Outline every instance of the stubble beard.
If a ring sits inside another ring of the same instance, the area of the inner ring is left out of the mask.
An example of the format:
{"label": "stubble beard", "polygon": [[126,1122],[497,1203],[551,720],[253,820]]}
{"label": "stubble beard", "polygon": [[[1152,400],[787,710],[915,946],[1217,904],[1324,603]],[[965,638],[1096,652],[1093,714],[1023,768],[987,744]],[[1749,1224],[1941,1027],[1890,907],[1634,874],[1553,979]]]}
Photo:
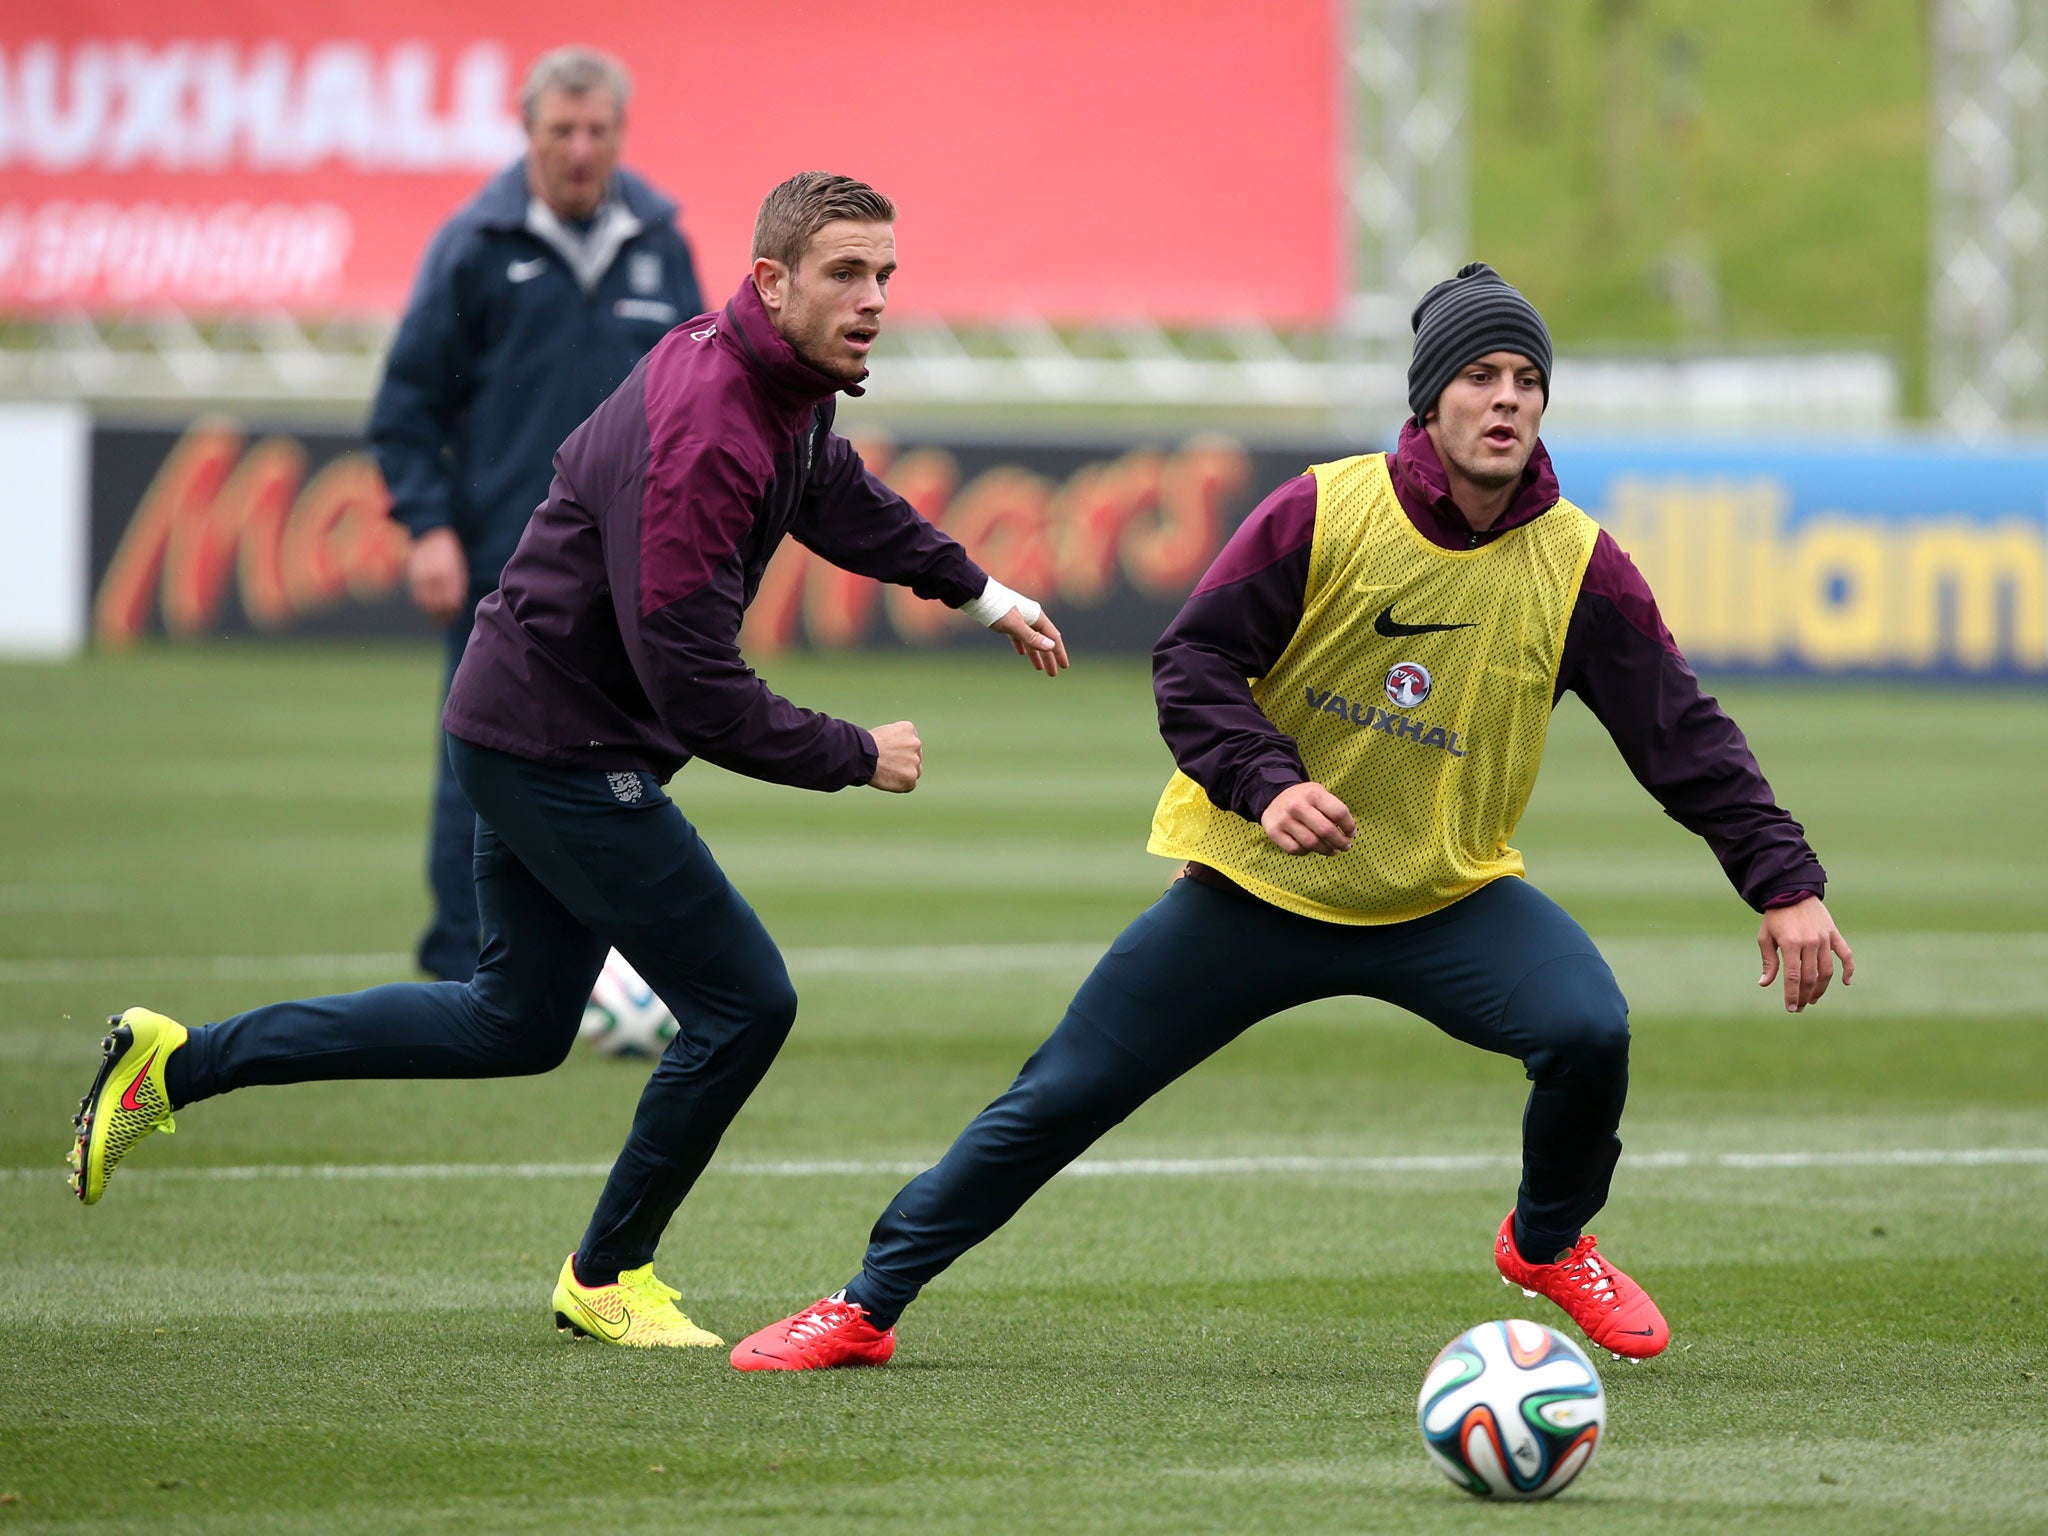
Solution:
{"label": "stubble beard", "polygon": [[828,357],[799,342],[796,347],[798,354],[806,364],[818,372],[841,383],[858,382],[867,372],[864,362],[857,359]]}
{"label": "stubble beard", "polygon": [[1526,467],[1530,455],[1524,454],[1519,461],[1511,466],[1497,464],[1484,466],[1474,463],[1465,455],[1453,452],[1449,456],[1462,476],[1471,483],[1490,491],[1500,489],[1518,482]]}
{"label": "stubble beard", "polygon": [[837,339],[838,325],[831,317],[825,315],[809,322],[800,314],[791,317],[796,323],[787,337],[799,358],[814,370],[841,383],[858,382],[867,372],[863,359],[831,355],[825,350]]}

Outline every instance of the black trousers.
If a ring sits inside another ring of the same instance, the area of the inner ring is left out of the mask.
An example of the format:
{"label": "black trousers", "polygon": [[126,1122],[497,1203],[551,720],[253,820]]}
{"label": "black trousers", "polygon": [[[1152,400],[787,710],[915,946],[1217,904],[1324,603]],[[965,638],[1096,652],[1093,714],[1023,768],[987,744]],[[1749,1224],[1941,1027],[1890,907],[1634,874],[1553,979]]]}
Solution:
{"label": "black trousers", "polygon": [[[436,769],[426,856],[426,876],[433,911],[416,944],[416,960],[421,970],[444,980],[467,981],[475,971],[480,947],[480,920],[472,870],[477,818],[450,761],[443,736],[437,731]],[[440,700],[443,705],[474,625],[474,610],[482,594],[473,594],[444,634],[445,662]]]}
{"label": "black trousers", "polygon": [[1627,1004],[1589,936],[1558,905],[1519,878],[1502,878],[1440,912],[1395,926],[1349,927],[1297,916],[1235,891],[1180,879],[1117,939],[1077,993],[1062,1020],[1008,1089],[966,1128],[940,1162],[901,1190],[874,1226],[861,1271],[848,1294],[885,1322],[894,1318],[932,1278],[1006,1222],[1048,1179],[1160,1090],[1262,1019],[1311,1000],[1351,995],[1379,998],[1417,1014],[1464,1042],[1521,1059],[1533,1084],[1523,1119],[1523,1176],[1517,1202],[1517,1236],[1525,1253],[1544,1258],[1571,1244],[1604,1202],[1621,1145],[1616,1132],[1627,1092]]}
{"label": "black trousers", "polygon": [[245,1086],[356,1078],[481,1078],[546,1072],[566,1058],[608,947],[617,947],[674,1013],[680,1030],[658,1061],[578,1251],[578,1272],[590,1282],[651,1262],[662,1231],[712,1155],[724,1131],[773,1061],[794,1021],[797,1001],[781,955],[753,910],[726,878],[697,833],[651,776],[553,768],[449,739],[449,760],[478,816],[474,837],[474,884],[484,937],[480,962],[471,981],[387,985],[356,993],[269,1005],[201,1029],[167,1063],[167,1087],[178,1106]]}

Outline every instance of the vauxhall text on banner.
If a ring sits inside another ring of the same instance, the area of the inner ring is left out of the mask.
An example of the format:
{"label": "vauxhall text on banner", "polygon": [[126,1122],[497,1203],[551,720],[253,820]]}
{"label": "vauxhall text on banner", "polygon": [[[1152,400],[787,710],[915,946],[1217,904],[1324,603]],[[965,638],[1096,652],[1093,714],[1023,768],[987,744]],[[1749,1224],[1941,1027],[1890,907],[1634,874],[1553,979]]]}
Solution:
{"label": "vauxhall text on banner", "polygon": [[[1327,320],[1338,304],[1334,29],[1327,0],[1266,0],[1252,25],[1236,0],[1142,0],[1113,8],[1070,0],[998,8],[909,0],[856,8],[790,0],[773,18],[745,6],[666,7],[629,0],[568,15],[537,0],[353,0],[339,7],[276,0],[67,0],[0,11],[0,308],[119,311],[172,305],[211,313],[282,308],[305,315],[397,311],[435,227],[525,147],[516,97],[523,69],[545,50],[576,41],[615,52],[636,76],[625,159],[678,199],[710,292],[722,295],[745,269],[755,209],[766,190],[799,169],[823,167],[870,179],[900,204],[900,310],[977,317]],[[1227,260],[1214,244],[1217,187],[1232,188]],[[791,37],[825,73],[792,67]]]}

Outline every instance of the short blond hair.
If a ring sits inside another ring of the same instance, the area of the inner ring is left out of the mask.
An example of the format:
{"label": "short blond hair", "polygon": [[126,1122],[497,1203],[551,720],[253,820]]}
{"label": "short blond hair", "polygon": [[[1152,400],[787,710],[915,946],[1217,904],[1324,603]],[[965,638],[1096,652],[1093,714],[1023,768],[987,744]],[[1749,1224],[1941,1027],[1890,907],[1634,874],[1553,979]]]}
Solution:
{"label": "short blond hair", "polygon": [[813,171],[795,175],[773,189],[762,202],[754,229],[752,259],[768,258],[794,270],[818,230],[835,221],[894,223],[896,211],[892,201],[864,182],[832,173]]}

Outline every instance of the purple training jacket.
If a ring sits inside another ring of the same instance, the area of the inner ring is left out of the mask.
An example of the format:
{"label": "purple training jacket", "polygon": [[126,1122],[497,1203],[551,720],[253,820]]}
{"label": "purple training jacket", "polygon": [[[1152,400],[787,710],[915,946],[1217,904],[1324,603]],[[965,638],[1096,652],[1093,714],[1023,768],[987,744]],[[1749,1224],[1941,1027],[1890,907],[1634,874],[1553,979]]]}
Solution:
{"label": "purple training jacket", "polygon": [[647,771],[665,781],[693,756],[762,780],[827,791],[868,782],[877,752],[868,730],[792,704],[768,689],[737,648],[742,616],[786,534],[834,564],[957,608],[981,594],[988,577],[960,548],[866,470],[853,447],[832,431],[840,383],[805,364],[774,326],[749,277],[720,314],[701,316],[672,330],[555,454],[553,482],[505,569],[500,587],[482,601],[443,716],[447,732],[470,743],[556,766]]}
{"label": "purple training jacket", "polygon": [[[1613,738],[1631,772],[1675,820],[1708,843],[1737,891],[1758,910],[1824,894],[1825,874],[1795,819],[1779,808],[1740,730],[1699,683],[1666,627],[1644,578],[1604,529],[1598,536],[1566,634],[1555,693],[1576,693]],[[1234,534],[1154,649],[1154,681],[1161,731],[1178,765],[1218,805],[1256,822],[1279,791],[1309,778],[1295,743],[1260,712],[1246,684],[1276,663],[1302,619],[1316,508],[1316,481],[1304,474],[1269,494]],[[1451,499],[1448,479],[1426,431],[1410,421],[1388,466],[1398,499],[1415,528],[1441,548],[1474,548],[1545,513],[1561,495],[1549,456],[1539,441],[1507,513],[1485,533],[1472,531]]]}

